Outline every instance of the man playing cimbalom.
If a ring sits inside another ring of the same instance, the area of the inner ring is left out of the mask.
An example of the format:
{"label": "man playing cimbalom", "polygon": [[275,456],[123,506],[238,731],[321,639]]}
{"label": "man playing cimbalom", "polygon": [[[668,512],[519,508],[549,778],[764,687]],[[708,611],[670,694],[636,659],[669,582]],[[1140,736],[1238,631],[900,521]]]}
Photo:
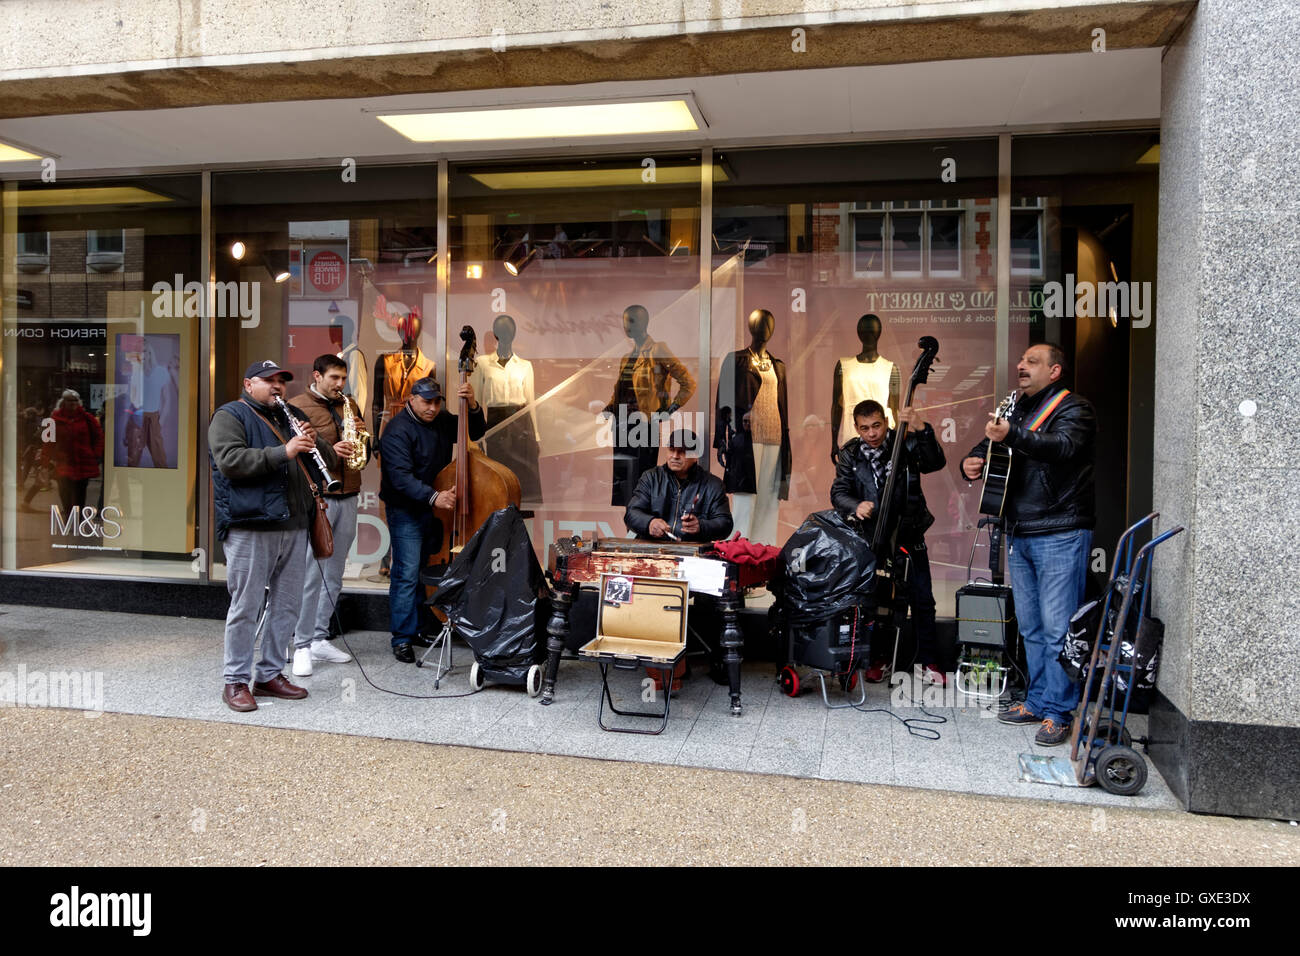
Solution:
{"label": "man playing cimbalom", "polygon": [[309,547],[306,553],[306,572],[302,606],[295,631],[292,673],[296,676],[311,676],[314,662],[347,663],[351,657],[330,642],[330,623],[341,591],[344,567],[356,533],[358,498],[361,487],[361,471],[343,464],[354,451],[352,444],[343,440],[343,410],[346,402],[359,428],[362,421],[359,407],[352,398],[344,395],[347,373],[346,363],[334,354],[323,354],[313,364],[313,381],[308,390],[289,401],[305,413],[319,437],[332,446],[340,461],[339,477],[343,488],[332,495],[322,489],[333,534],[334,550],[330,558],[317,560]]}
{"label": "man playing cimbalom", "polygon": [[[1067,741],[1080,691],[1058,662],[1070,618],[1083,600],[1095,513],[1093,470],[1095,451],[1096,419],[1090,402],[1062,387],[1066,356],[1058,345],[1046,343],[1028,347],[1017,366],[1020,396],[1006,421],[986,423],[986,437],[1010,447],[1012,455],[1005,510],[1010,574],[1020,633],[1024,638],[1028,672],[1027,698],[998,716],[1006,723],[1040,723],[1034,742],[1052,747]],[[989,443],[981,441],[962,462],[962,475],[973,482],[981,475]]]}
{"label": "man playing cimbalom", "polygon": [[[285,655],[301,609],[309,524],[315,503],[299,461],[317,447],[330,467],[338,467],[332,447],[318,440],[302,412],[292,410],[308,434],[295,436],[285,412],[276,402],[293,376],[269,360],[253,363],[246,372],[241,399],[223,404],[213,416],[208,432],[217,538],[223,542],[231,601],[225,628],[224,702],[234,711],[256,711],[255,695],[294,700],[307,697],[307,691],[284,678]],[[262,652],[250,693],[259,614],[268,586],[269,592],[262,632]]]}
{"label": "man playing cimbalom", "polygon": [[[421,634],[421,611],[423,591],[419,577],[431,555],[440,550],[443,527],[434,515],[434,508],[449,516],[456,506],[455,488],[436,493],[433,486],[439,472],[451,461],[457,438],[458,416],[445,411],[440,384],[430,376],[415,381],[407,402],[386,425],[381,441],[381,500],[385,502],[392,552],[389,594],[391,643],[395,659],[404,663],[414,663],[413,644],[429,646]],[[458,395],[468,399],[468,437],[473,442],[486,432],[485,410],[476,402],[472,386],[467,383],[459,387]]]}

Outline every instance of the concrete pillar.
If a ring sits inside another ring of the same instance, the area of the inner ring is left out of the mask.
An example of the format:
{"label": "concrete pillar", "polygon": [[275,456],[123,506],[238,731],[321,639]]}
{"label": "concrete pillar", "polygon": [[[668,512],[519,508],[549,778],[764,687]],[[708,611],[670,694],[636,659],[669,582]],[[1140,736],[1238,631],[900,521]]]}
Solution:
{"label": "concrete pillar", "polygon": [[1203,0],[1163,60],[1155,432],[1154,503],[1165,525],[1183,523],[1190,530],[1162,547],[1156,562],[1155,609],[1168,627],[1157,702],[1152,712],[1152,758],[1191,811],[1296,819],[1300,814],[1300,455],[1300,178],[1295,141],[1300,122],[1300,33],[1293,0]]}

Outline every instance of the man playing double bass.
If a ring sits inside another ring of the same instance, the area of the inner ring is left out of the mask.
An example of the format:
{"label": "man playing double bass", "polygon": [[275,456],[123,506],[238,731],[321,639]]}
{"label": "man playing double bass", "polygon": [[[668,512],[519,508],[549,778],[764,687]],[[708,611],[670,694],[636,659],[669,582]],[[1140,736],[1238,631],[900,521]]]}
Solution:
{"label": "man playing double bass", "polygon": [[[386,505],[392,552],[390,580],[390,623],[392,651],[399,662],[414,663],[413,643],[426,648],[429,642],[421,635],[421,613],[423,593],[419,575],[429,559],[441,547],[443,528],[432,509],[453,512],[457,503],[455,488],[439,492],[432,487],[438,474],[451,460],[457,439],[458,417],[445,409],[440,385],[433,377],[423,377],[414,383],[406,405],[389,421],[380,440],[381,487],[380,496]],[[460,385],[457,395],[469,401],[468,431],[470,440],[478,440],[486,431],[486,418],[474,395],[471,384]]]}
{"label": "man playing double bass", "polygon": [[[911,605],[919,658],[926,683],[944,684],[946,680],[938,661],[936,635],[936,606],[924,533],[934,521],[920,488],[919,476],[943,469],[947,460],[932,428],[915,409],[906,406],[899,411],[899,425],[909,427],[899,460],[900,474],[894,484],[891,527],[897,520],[897,545],[910,556],[910,572],[900,594]],[[880,509],[897,432],[887,427],[884,407],[874,400],[863,400],[852,409],[857,437],[842,445],[831,490],[832,506],[841,513],[853,515],[872,529]],[[889,665],[878,651],[865,675],[867,682],[879,683],[888,676]]]}

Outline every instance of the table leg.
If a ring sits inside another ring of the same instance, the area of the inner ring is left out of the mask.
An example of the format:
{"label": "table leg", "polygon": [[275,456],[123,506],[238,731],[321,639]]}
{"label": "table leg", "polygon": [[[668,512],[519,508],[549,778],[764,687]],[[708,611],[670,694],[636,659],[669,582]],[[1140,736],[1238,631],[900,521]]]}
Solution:
{"label": "table leg", "polygon": [[539,704],[548,705],[554,701],[554,690],[561,656],[567,643],[570,632],[570,611],[577,594],[578,585],[560,584],[555,587],[552,592],[553,609],[547,628],[548,637],[547,646],[548,655]]}
{"label": "table leg", "polygon": [[735,591],[726,590],[720,600],[723,618],[723,629],[721,642],[724,652],[723,662],[727,671],[731,704],[731,715],[740,716],[742,712],[740,684],[741,680],[741,649],[743,642],[738,623],[738,614],[739,598]]}

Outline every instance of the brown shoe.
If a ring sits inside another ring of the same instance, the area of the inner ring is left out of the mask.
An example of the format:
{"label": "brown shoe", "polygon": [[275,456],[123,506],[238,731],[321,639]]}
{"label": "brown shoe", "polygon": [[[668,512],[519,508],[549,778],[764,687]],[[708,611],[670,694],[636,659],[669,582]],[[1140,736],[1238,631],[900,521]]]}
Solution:
{"label": "brown shoe", "polygon": [[248,712],[257,710],[258,706],[250,693],[248,685],[243,683],[225,684],[223,695],[223,702],[233,710],[239,712]]}
{"label": "brown shoe", "polygon": [[253,696],[267,696],[292,700],[302,699],[308,696],[307,690],[291,683],[282,675],[278,675],[269,681],[265,682],[254,682],[253,687]]}

